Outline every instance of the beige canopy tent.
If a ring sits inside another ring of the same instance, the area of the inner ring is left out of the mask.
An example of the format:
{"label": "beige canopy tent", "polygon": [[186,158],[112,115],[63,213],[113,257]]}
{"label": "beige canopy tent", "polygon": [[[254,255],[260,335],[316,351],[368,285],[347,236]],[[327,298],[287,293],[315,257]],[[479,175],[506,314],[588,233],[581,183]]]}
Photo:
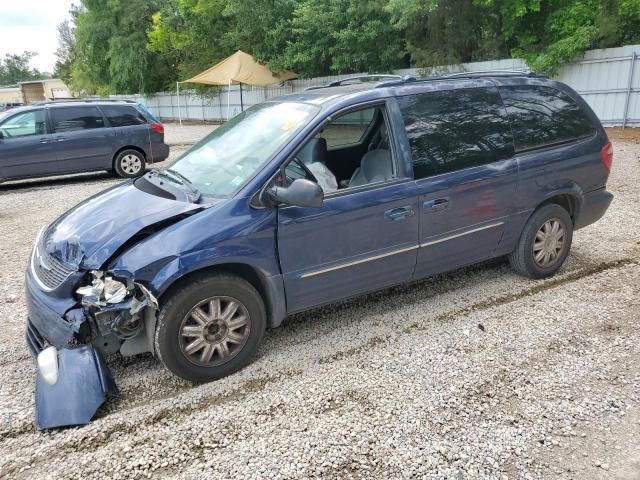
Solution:
{"label": "beige canopy tent", "polygon": [[241,110],[243,110],[242,85],[265,86],[297,78],[297,74],[291,71],[287,71],[275,74],[266,67],[257,62],[252,56],[242,51],[238,51],[212,67],[189,79],[182,82],[177,82],[178,100],[179,98],[179,83],[197,83],[211,85],[240,85],[240,90]]}

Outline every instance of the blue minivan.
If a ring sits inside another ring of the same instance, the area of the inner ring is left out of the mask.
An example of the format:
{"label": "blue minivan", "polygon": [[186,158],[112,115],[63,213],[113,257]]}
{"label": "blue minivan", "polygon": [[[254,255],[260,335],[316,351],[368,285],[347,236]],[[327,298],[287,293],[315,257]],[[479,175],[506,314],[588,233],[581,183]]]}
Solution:
{"label": "blue minivan", "polygon": [[104,170],[111,171],[124,178],[134,178],[144,174],[146,164],[165,160],[169,154],[169,147],[164,142],[164,127],[144,106],[131,101],[86,100],[82,101],[59,101],[45,102],[0,113],[0,181],[49,176]]}
{"label": "blue minivan", "polygon": [[38,425],[43,427],[87,422],[104,399],[117,391],[102,357],[107,354],[133,355],[152,351],[172,373],[195,382],[207,382],[230,374],[248,364],[268,327],[277,327],[287,315],[500,256],[507,256],[516,272],[536,279],[553,275],[569,254],[573,232],[600,219],[613,199],[606,187],[612,161],[612,147],[597,117],[579,95],[567,86],[533,74],[500,72],[421,79],[382,78],[374,82],[356,79],[270,100],[247,110],[218,128],[166,168],[109,189],[75,206],[39,233],[26,274],[27,341],[38,362],[37,391]]}

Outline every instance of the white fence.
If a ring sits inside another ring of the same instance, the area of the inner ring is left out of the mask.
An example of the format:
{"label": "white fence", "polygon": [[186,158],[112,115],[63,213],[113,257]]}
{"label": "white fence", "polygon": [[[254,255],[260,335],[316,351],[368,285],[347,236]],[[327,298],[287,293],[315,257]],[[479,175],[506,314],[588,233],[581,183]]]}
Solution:
{"label": "white fence", "polygon": [[[629,126],[640,127],[640,68],[637,64],[640,57],[640,44],[616,48],[587,51],[582,59],[563,66],[556,78],[572,87],[583,96],[606,126]],[[163,92],[152,96],[130,95],[115,95],[110,97],[132,99],[142,102],[163,120],[175,120],[222,121],[240,112],[240,90],[237,85],[230,88],[222,87],[219,95],[212,97],[202,97],[189,90],[181,91],[179,97],[173,92]],[[351,74],[290,81],[279,86],[259,87],[242,86],[242,102],[245,109],[269,98],[305,90],[308,86],[319,85],[357,75]],[[478,62],[423,69],[413,69],[395,70],[395,74],[416,76],[464,71],[501,70],[526,67],[525,61],[518,59],[506,59],[493,61]]]}

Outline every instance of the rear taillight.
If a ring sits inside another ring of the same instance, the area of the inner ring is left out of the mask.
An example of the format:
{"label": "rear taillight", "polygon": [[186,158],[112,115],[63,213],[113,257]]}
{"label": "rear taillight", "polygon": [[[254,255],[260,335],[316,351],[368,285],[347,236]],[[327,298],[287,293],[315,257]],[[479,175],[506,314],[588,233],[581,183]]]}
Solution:
{"label": "rear taillight", "polygon": [[610,173],[613,159],[613,146],[611,142],[609,142],[602,148],[600,156],[602,162],[609,173]]}
{"label": "rear taillight", "polygon": [[160,134],[164,133],[164,128],[162,124],[160,123],[152,123],[151,125],[151,129],[156,132]]}

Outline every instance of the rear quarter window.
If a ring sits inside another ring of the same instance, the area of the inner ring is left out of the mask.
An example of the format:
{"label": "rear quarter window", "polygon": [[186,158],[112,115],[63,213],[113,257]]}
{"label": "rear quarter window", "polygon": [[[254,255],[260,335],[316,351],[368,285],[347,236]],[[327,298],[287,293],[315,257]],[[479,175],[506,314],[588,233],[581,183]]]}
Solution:
{"label": "rear quarter window", "polygon": [[507,86],[499,88],[513,130],[514,140],[516,151],[521,151],[544,147],[572,141],[593,135],[595,129],[589,117],[571,97],[563,92],[549,87],[522,85],[520,86]]}
{"label": "rear quarter window", "polygon": [[110,106],[108,105],[100,107],[104,114],[107,118],[109,123],[112,127],[121,127],[145,124],[147,123],[142,113],[132,106],[115,106],[117,105]]}

